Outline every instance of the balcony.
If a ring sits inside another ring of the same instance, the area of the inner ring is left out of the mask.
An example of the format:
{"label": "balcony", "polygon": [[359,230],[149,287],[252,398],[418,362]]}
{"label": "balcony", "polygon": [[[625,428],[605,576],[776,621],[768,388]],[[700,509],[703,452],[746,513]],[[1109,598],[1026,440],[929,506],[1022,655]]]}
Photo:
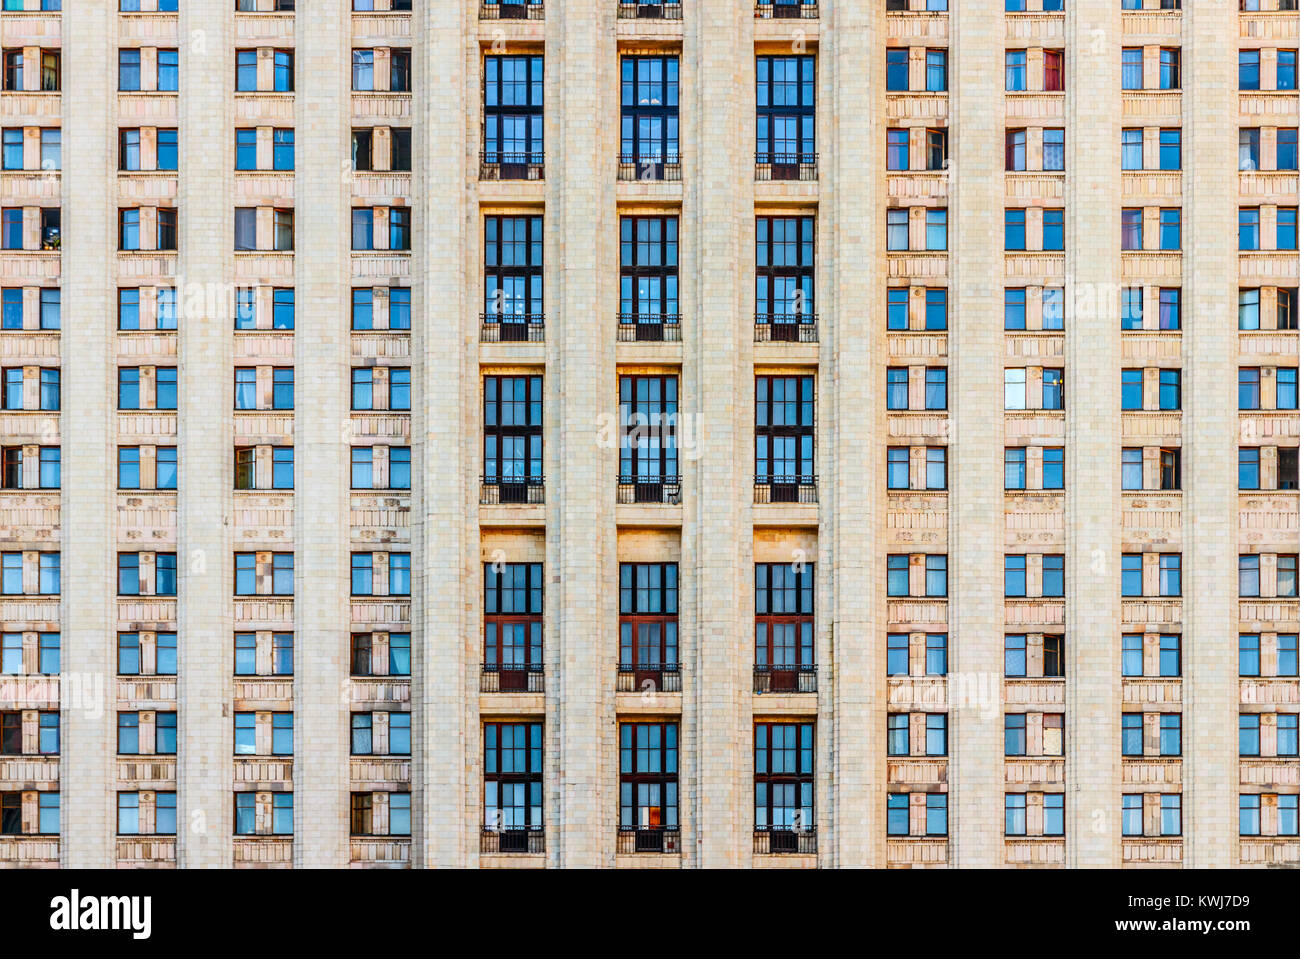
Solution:
{"label": "balcony", "polygon": [[640,664],[619,663],[616,692],[625,693],[681,693],[681,679],[680,664],[638,663]]}
{"label": "balcony", "polygon": [[818,343],[817,314],[800,313],[796,314],[771,314],[755,313],[754,318],[754,343],[767,342]]}
{"label": "balcony", "polygon": [[480,689],[481,693],[544,693],[544,672],[542,663],[522,664],[507,664],[483,663],[482,667]]}
{"label": "balcony", "polygon": [[818,4],[807,0],[792,2],[772,2],[772,0],[758,0],[755,6],[755,19],[817,19],[819,15]]}
{"label": "balcony", "polygon": [[484,827],[481,832],[480,853],[492,855],[499,854],[545,854],[545,836],[543,827],[512,827],[497,829]]}
{"label": "balcony", "polygon": [[817,504],[817,475],[756,476],[754,486],[754,504]]}
{"label": "balcony", "polygon": [[682,7],[680,3],[625,3],[619,2],[618,7],[617,19],[682,20]]}
{"label": "balcony", "polygon": [[680,505],[681,499],[681,491],[680,476],[645,477],[627,476],[618,477],[617,503],[625,505],[636,504],[657,504]]}
{"label": "balcony", "polygon": [[628,827],[620,826],[618,834],[617,854],[650,853],[661,853],[676,854],[680,852],[680,830],[676,827]]}
{"label": "balcony", "polygon": [[755,153],[755,180],[760,182],[773,181],[816,181],[818,177],[817,170],[817,153]]}
{"label": "balcony", "polygon": [[484,0],[480,5],[480,19],[487,20],[544,20],[544,5],[542,0],[528,0],[514,3],[496,2],[492,0]]}
{"label": "balcony", "polygon": [[661,156],[641,156],[619,155],[618,180],[650,182],[657,181],[681,181],[680,156],[673,154]]}
{"label": "balcony", "polygon": [[544,314],[509,314],[485,313],[480,315],[481,323],[481,332],[480,341],[486,343],[529,342],[539,343],[544,341]]}
{"label": "balcony", "polygon": [[535,505],[544,503],[544,481],[542,477],[519,478],[511,478],[492,476],[482,476],[480,505]]}
{"label": "balcony", "polygon": [[754,665],[754,694],[788,694],[815,693],[817,689],[817,675],[815,663],[803,665]]}
{"label": "balcony", "polygon": [[817,851],[817,837],[815,827],[804,829],[764,828],[754,828],[753,853],[757,855],[782,854],[815,855]]}
{"label": "balcony", "polygon": [[618,320],[618,333],[617,338],[619,342],[681,342],[680,315],[674,314],[640,314],[620,313]]}
{"label": "balcony", "polygon": [[520,153],[510,153],[491,150],[486,150],[481,153],[480,180],[518,180],[537,181],[544,179],[544,154],[540,151]]}

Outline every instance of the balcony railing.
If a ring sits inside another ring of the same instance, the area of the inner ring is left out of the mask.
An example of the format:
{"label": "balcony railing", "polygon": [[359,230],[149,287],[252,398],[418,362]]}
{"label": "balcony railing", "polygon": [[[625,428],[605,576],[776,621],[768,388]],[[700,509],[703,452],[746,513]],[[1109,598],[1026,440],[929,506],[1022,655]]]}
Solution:
{"label": "balcony railing", "polygon": [[773,2],[769,0],[757,0],[755,7],[755,17],[762,19],[816,19],[819,15],[817,2],[811,2]]}
{"label": "balcony railing", "polygon": [[510,153],[488,150],[481,153],[480,180],[542,180],[544,176],[544,154],[540,151],[520,153]]}
{"label": "balcony railing", "polygon": [[619,342],[679,342],[681,338],[680,315],[674,314],[638,314],[620,313],[618,319],[618,333],[617,338]]}
{"label": "balcony railing", "polygon": [[804,829],[755,828],[754,833],[753,854],[792,854],[813,855],[817,854],[817,837],[815,827]]}
{"label": "balcony railing", "polygon": [[791,504],[817,504],[817,475],[766,476],[760,475],[755,477],[754,490],[754,504],[786,503]]}
{"label": "balcony railing", "polygon": [[481,315],[481,342],[544,342],[544,314],[507,314],[485,313]]}
{"label": "balcony railing", "polygon": [[544,693],[544,672],[542,663],[524,664],[496,664],[484,663],[482,667],[480,693]]}
{"label": "balcony railing", "polygon": [[544,480],[540,477],[523,479],[482,476],[480,505],[531,505],[544,503]]}
{"label": "balcony railing", "polygon": [[681,501],[680,476],[649,477],[619,476],[618,480],[617,499],[618,504],[660,504],[679,505]]}
{"label": "balcony railing", "polygon": [[760,152],[755,154],[755,180],[760,181],[783,180],[788,181],[816,181],[818,177],[817,171],[818,153],[772,153]]}
{"label": "balcony railing", "polygon": [[545,852],[545,835],[543,826],[494,829],[485,827],[481,831],[480,853],[485,854],[539,854]]}
{"label": "balcony railing", "polygon": [[815,664],[802,665],[754,665],[754,694],[780,694],[813,693],[817,692],[817,673]]}
{"label": "balcony railing", "polygon": [[817,314],[769,314],[755,313],[754,342],[785,342],[814,343],[818,342]]}
{"label": "balcony railing", "polygon": [[681,181],[680,157],[676,155],[654,156],[641,156],[619,155],[618,180],[623,181]]}
{"label": "balcony railing", "polygon": [[518,20],[544,20],[544,5],[541,0],[527,0],[523,2],[508,3],[483,0],[480,5],[480,19],[501,20],[507,19]]}
{"label": "balcony railing", "polygon": [[621,827],[618,833],[617,852],[621,854],[642,853],[680,853],[680,830],[676,827]]}
{"label": "balcony railing", "polygon": [[618,667],[617,692],[652,693],[656,692],[673,693],[681,693],[681,681],[680,664],[640,664],[620,663]]}
{"label": "balcony railing", "polygon": [[680,3],[620,3],[618,5],[618,19],[651,19],[682,20],[682,7]]}

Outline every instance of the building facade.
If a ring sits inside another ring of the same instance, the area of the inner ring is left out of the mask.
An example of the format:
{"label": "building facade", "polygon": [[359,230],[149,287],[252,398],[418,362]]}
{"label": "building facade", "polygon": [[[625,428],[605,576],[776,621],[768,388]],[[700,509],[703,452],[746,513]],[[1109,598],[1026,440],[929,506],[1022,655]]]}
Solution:
{"label": "building facade", "polygon": [[1297,327],[1297,55],[1300,21],[1288,0],[828,0],[824,3],[388,0],[33,0],[4,0],[0,278],[3,299],[0,527],[0,864],[17,866],[338,867],[1274,866],[1300,864]]}

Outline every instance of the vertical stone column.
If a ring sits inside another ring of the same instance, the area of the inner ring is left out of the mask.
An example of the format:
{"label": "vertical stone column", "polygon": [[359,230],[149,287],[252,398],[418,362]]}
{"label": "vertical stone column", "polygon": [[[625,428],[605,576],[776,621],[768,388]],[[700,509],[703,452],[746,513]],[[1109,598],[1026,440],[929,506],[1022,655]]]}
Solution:
{"label": "vertical stone column", "polygon": [[683,185],[683,275],[689,273],[690,298],[686,300],[681,409],[696,418],[690,429],[697,449],[683,451],[683,583],[689,583],[696,614],[694,658],[684,678],[684,718],[694,731],[694,794],[683,811],[695,832],[694,865],[708,868],[748,865],[750,843],[746,835],[752,817],[753,509],[753,342],[752,327],[754,80],[753,20],[750,8],[742,4],[703,4],[685,18],[682,54],[696,77],[692,89],[683,85],[683,109],[695,115],[683,168],[694,173]]}
{"label": "vertical stone column", "polygon": [[1121,333],[1117,306],[1121,274],[1118,212],[1121,207],[1119,53],[1121,45],[1119,5],[1108,0],[1076,0],[1067,6],[1067,47],[1074,57],[1066,77],[1066,401],[1066,765],[1067,864],[1071,866],[1117,867],[1120,853],[1119,792],[1120,632],[1119,568],[1121,511],[1119,486]]}
{"label": "vertical stone column", "polygon": [[296,221],[295,284],[299,310],[295,335],[295,485],[306,494],[295,497],[295,641],[302,652],[295,667],[294,694],[296,713],[294,866],[339,867],[348,864],[347,798],[349,785],[346,651],[349,633],[349,389],[350,183],[345,175],[350,133],[350,4],[345,0],[326,0],[296,15]]}
{"label": "vertical stone column", "polygon": [[60,768],[62,865],[72,868],[105,868],[114,864],[115,804],[114,628],[114,439],[113,332],[116,249],[114,193],[104,185],[114,183],[117,5],[111,0],[87,0],[66,11],[62,19],[65,93],[62,97],[63,132],[61,285],[63,317],[60,433],[62,463],[61,528],[62,597],[61,608],[63,738]]}
{"label": "vertical stone column", "polygon": [[614,315],[617,311],[617,228],[614,198],[617,142],[617,61],[613,44],[615,7],[600,0],[578,0],[548,7],[545,53],[546,139],[545,285],[548,307],[547,462],[554,470],[547,477],[547,580],[557,617],[546,687],[548,742],[557,744],[547,768],[553,800],[547,807],[548,856],[553,865],[592,867],[612,864],[618,808],[616,730],[614,726],[612,668],[616,661],[617,581],[614,511],[617,452],[599,444],[601,415],[617,415]]}
{"label": "vertical stone column", "polygon": [[[1004,14],[1001,0],[967,0],[950,13],[949,304],[949,408],[951,473],[949,558],[950,717],[951,865],[987,867],[1002,866],[1003,745],[1001,709],[1003,622],[1002,554],[1005,539],[1003,478],[1004,418],[1002,412],[1003,324],[1001,320],[1004,272],[1003,234]],[[996,691],[996,703],[977,701],[976,691]]]}
{"label": "vertical stone column", "polygon": [[475,462],[468,455],[479,437],[465,435],[467,423],[477,422],[474,405],[476,392],[472,283],[464,250],[472,216],[467,183],[471,173],[466,128],[474,109],[462,69],[472,50],[466,39],[472,29],[468,3],[457,1],[420,6],[413,14],[416,97],[439,99],[441,109],[419,111],[414,123],[416,204],[414,213],[412,359],[416,384],[412,424],[415,470],[412,478],[413,552],[417,557],[412,602],[413,663],[412,704],[415,737],[412,774],[415,866],[466,866],[476,823],[466,812],[466,771],[476,737],[467,736],[467,701],[472,662],[466,658],[470,610],[476,602],[468,559],[476,515]]}
{"label": "vertical stone column", "polygon": [[1183,9],[1184,227],[1183,231],[1184,349],[1183,477],[1185,488],[1183,513],[1184,785],[1184,864],[1196,868],[1236,866],[1240,853],[1235,822],[1239,778],[1236,738],[1238,702],[1235,649],[1239,611],[1235,591],[1239,496],[1236,490],[1237,415],[1234,401],[1238,350],[1234,303],[1238,276],[1235,221],[1237,197],[1235,151],[1238,110],[1233,56],[1224,41],[1237,35],[1236,5],[1193,3]]}
{"label": "vertical stone column", "polygon": [[232,641],[230,511],[233,467],[231,341],[233,256],[232,51],[231,11],[209,5],[188,4],[181,10],[181,61],[179,130],[181,162],[177,282],[181,401],[178,461],[178,625],[180,652],[178,675],[178,865],[186,868],[230,866],[232,725],[227,708],[231,692],[230,645]]}
{"label": "vertical stone column", "polygon": [[832,594],[825,607],[831,610],[833,661],[825,663],[819,762],[829,749],[830,790],[822,804],[830,842],[822,842],[822,861],[831,866],[884,867],[886,680],[884,666],[885,603],[881,557],[884,497],[881,481],[885,427],[882,393],[885,342],[884,171],[880,161],[884,132],[884,6],[867,0],[850,0],[829,9],[829,31],[821,47],[821,129],[823,157],[819,234],[821,301],[821,401],[822,501],[819,531],[819,560],[831,574]]}

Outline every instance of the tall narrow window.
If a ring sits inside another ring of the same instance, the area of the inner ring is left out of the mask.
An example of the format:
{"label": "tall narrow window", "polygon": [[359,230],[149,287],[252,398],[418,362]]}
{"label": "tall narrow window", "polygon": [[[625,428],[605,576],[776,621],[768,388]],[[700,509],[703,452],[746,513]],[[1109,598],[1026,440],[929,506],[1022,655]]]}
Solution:
{"label": "tall narrow window", "polygon": [[1005,55],[1005,87],[1007,92],[1022,92],[1027,90],[1027,52],[1023,50],[1006,50]]}
{"label": "tall narrow window", "polygon": [[485,691],[518,692],[541,692],[543,587],[541,563],[505,563],[484,565],[484,668],[485,680],[495,675],[497,682],[495,690],[485,686]]}
{"label": "tall narrow window", "polygon": [[1181,88],[1181,74],[1180,69],[1181,63],[1180,50],[1176,48],[1160,48],[1159,73],[1160,89],[1169,90]]}
{"label": "tall narrow window", "polygon": [[542,485],[542,378],[538,376],[486,376],[484,380],[484,485],[496,489],[499,503],[525,503],[537,501]]}
{"label": "tall narrow window", "polygon": [[1121,169],[1127,171],[1137,171],[1144,169],[1144,136],[1142,128],[1126,128],[1121,131]]}
{"label": "tall narrow window", "polygon": [[768,502],[801,502],[808,487],[815,494],[814,462],[813,458],[815,383],[813,376],[757,376],[756,380],[755,407],[755,488],[766,494]]}
{"label": "tall narrow window", "polygon": [[620,178],[644,180],[680,179],[678,111],[679,61],[676,56],[626,56],[621,59],[621,113]]}
{"label": "tall narrow window", "polygon": [[527,341],[531,330],[538,329],[543,321],[543,219],[539,216],[487,216],[484,222],[484,323],[496,331],[500,341]]}
{"label": "tall narrow window", "polygon": [[755,692],[815,692],[814,564],[757,563],[755,567]]}
{"label": "tall narrow window", "polygon": [[948,88],[948,54],[946,49],[926,49],[925,64],[926,92],[945,92]]}
{"label": "tall narrow window", "polygon": [[815,323],[813,292],[814,288],[814,217],[757,217],[756,222],[756,276],[755,281],[756,327],[765,330],[770,340],[787,341],[806,340],[809,327]]}
{"label": "tall narrow window", "polygon": [[1239,50],[1238,58],[1239,89],[1245,91],[1255,91],[1260,89],[1260,52],[1257,48],[1249,50]]}
{"label": "tall narrow window", "polygon": [[681,339],[678,294],[678,217],[621,217],[620,222],[620,301],[619,336],[620,340],[657,341]]}
{"label": "tall narrow window", "polygon": [[543,113],[544,95],[543,58],[539,56],[489,56],[484,58],[484,164],[493,165],[500,179],[538,179],[543,162]]}
{"label": "tall narrow window", "polygon": [[1065,171],[1065,130],[1049,128],[1043,130],[1043,171]]}
{"label": "tall narrow window", "polygon": [[887,170],[892,171],[905,171],[910,168],[909,153],[909,132],[906,128],[887,129],[886,136]]}
{"label": "tall narrow window", "polygon": [[619,669],[620,690],[633,691],[680,691],[678,648],[678,565],[674,563],[621,563],[620,568],[620,636]]}
{"label": "tall narrow window", "polygon": [[1044,90],[1048,92],[1062,92],[1065,88],[1064,63],[1064,50],[1043,50],[1044,78]]}
{"label": "tall narrow window", "polygon": [[1027,131],[1023,129],[1012,129],[1006,131],[1005,155],[1005,167],[1007,171],[1023,171],[1027,169]]}
{"label": "tall narrow window", "polygon": [[795,853],[803,851],[800,834],[809,834],[815,829],[814,806],[814,724],[801,722],[758,722],[754,728],[754,759],[755,833],[767,841],[766,853]]}
{"label": "tall narrow window", "polygon": [[756,59],[756,132],[755,161],[761,173],[768,170],[771,179],[814,179],[816,168],[815,112],[815,58],[811,56],[776,57],[763,56]]}
{"label": "tall narrow window", "polygon": [[680,497],[680,481],[677,443],[678,381],[676,376],[621,376],[619,383],[619,425],[620,429],[619,480],[620,497],[627,501],[644,503],[677,502]]}
{"label": "tall narrow window", "polygon": [[678,753],[678,725],[674,722],[655,723],[625,722],[619,728],[620,756],[620,790],[619,847],[621,852],[676,852],[679,840]]}
{"label": "tall narrow window", "polygon": [[495,852],[504,853],[540,852],[543,826],[543,732],[541,722],[488,722],[483,727],[484,755],[484,833],[496,841]]}

